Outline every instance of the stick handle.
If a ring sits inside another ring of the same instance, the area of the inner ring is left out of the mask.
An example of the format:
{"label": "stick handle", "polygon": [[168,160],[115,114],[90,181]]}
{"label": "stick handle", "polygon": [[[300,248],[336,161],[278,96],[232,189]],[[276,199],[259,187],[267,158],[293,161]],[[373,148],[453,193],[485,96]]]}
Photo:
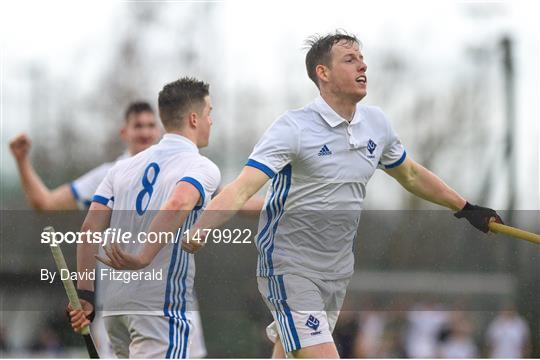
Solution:
{"label": "stick handle", "polygon": [[[74,309],[82,309],[81,303],[80,303],[76,289],[70,277],[66,279],[62,279],[63,284],[71,306]],[[51,245],[50,248],[57,267],[61,275],[63,271],[69,271],[63,254],[61,249],[59,245]],[[88,335],[90,332],[89,326],[85,326],[82,330],[81,335]],[[43,230],[46,232],[54,232],[54,228],[52,226],[48,226]]]}
{"label": "stick handle", "polygon": [[489,222],[489,228],[491,232],[504,234],[510,236],[528,241],[536,244],[540,244],[540,235],[530,232],[513,227],[498,223],[494,222]]}

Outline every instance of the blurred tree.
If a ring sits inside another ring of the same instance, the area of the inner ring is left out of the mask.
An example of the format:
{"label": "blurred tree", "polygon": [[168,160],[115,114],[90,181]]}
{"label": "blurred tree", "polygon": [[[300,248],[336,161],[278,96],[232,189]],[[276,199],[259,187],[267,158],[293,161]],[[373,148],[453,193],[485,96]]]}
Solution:
{"label": "blurred tree", "polygon": [[[439,71],[445,71],[435,67],[426,69],[399,53],[383,50],[375,56],[375,62],[380,68],[372,69],[371,79],[375,85],[370,87],[370,97],[381,100],[380,106],[389,114],[399,114],[399,119],[394,119],[394,126],[398,125],[401,137],[408,139],[406,146],[413,159],[445,179],[451,178],[451,186],[457,187],[467,180],[467,171],[473,169],[479,178],[487,169],[484,165],[475,163],[474,159],[489,157],[488,149],[489,133],[486,129],[495,106],[488,106],[493,95],[491,74],[489,64],[459,64],[459,71],[446,70],[450,77],[440,76]],[[417,240],[433,233],[434,229],[409,227],[403,222],[397,229],[393,237],[399,240],[399,246],[392,246],[388,249],[390,253],[390,262],[396,264],[422,266],[429,265],[435,254],[441,251],[448,254],[456,251],[454,243],[438,244],[432,247],[417,247]],[[404,192],[404,203],[403,208],[411,210],[433,209],[434,206],[411,194]],[[403,236],[402,229],[414,232],[409,236]],[[416,248],[415,252],[403,250]],[[402,221],[407,221],[407,217],[402,217]]]}

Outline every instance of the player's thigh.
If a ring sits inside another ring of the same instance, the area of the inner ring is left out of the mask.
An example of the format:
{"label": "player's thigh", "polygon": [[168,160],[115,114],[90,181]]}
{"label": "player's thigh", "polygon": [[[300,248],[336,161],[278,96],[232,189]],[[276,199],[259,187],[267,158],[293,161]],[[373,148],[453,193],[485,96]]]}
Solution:
{"label": "player's thigh", "polygon": [[324,358],[331,359],[329,358],[335,359],[340,358],[336,347],[333,342],[326,342],[328,343],[323,343],[305,347],[292,352],[292,356],[295,358]]}
{"label": "player's thigh", "polygon": [[129,349],[131,341],[127,323],[127,319],[125,315],[118,315],[116,316],[103,316],[104,325],[106,329],[108,337],[111,343],[112,350],[117,358],[130,358]]}
{"label": "player's thigh", "polygon": [[274,341],[274,345],[271,358],[276,359],[282,359],[286,358],[286,354],[280,340],[277,335],[276,337],[276,341]]}
{"label": "player's thigh", "polygon": [[285,352],[290,353],[297,350],[314,345],[333,342],[327,316],[324,310],[324,301],[317,286],[311,280],[295,275],[279,275],[275,276],[258,278],[259,290],[272,314],[275,321],[267,327],[267,334],[270,340],[276,342],[279,336]]}
{"label": "player's thigh", "polygon": [[93,340],[99,355],[102,358],[113,358],[114,354],[109,337],[107,333],[107,329],[105,327],[104,318],[101,311],[96,311],[95,316],[90,326]]}
{"label": "player's thigh", "polygon": [[192,327],[192,329],[190,338],[191,342],[190,349],[190,358],[203,358],[207,355],[207,351],[205,343],[203,329],[199,311],[190,311],[190,316]]}
{"label": "player's thigh", "polygon": [[130,320],[129,324],[129,328],[131,335],[131,342],[129,351],[132,358],[189,358],[189,353],[190,337],[192,330],[189,320],[185,319],[150,315],[129,315]]}
{"label": "player's thigh", "polygon": [[[339,358],[339,354],[335,345],[333,342],[327,342],[302,348],[294,351],[288,355],[296,358]],[[277,341],[274,346],[272,356],[272,358],[277,359],[281,359],[286,358],[286,354],[280,341]]]}

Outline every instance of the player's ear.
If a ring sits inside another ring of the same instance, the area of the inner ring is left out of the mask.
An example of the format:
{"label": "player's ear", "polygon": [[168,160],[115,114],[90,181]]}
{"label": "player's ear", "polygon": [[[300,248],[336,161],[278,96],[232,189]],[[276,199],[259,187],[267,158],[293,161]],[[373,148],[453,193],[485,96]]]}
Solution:
{"label": "player's ear", "polygon": [[196,112],[190,112],[188,118],[188,125],[192,128],[196,128],[198,124],[198,116]]}
{"label": "player's ear", "polygon": [[315,70],[316,70],[317,77],[321,80],[326,82],[327,80],[328,82],[328,68],[324,65],[320,64],[318,65],[317,65]]}
{"label": "player's ear", "polygon": [[127,139],[127,128],[128,127],[124,126],[119,130],[119,133],[121,140],[126,141]]}

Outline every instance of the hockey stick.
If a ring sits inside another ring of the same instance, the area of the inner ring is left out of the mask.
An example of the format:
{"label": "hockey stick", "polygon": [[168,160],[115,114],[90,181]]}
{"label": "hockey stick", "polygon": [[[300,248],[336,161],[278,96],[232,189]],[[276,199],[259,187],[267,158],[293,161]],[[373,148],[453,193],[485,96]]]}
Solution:
{"label": "hockey stick", "polygon": [[536,244],[540,244],[540,235],[530,232],[513,227],[494,222],[489,222],[489,228],[491,232],[504,234],[510,236],[528,241]]}
{"label": "hockey stick", "polygon": [[[67,279],[63,279],[62,281],[71,306],[74,310],[82,309],[73,281],[68,277]],[[89,326],[87,325],[82,329],[81,333],[85,341],[87,350],[90,358],[98,360],[99,356],[91,336]],[[64,271],[69,271],[66,264],[65,259],[60,246],[55,244],[50,246],[53,257],[60,274]],[[44,232],[54,232],[54,229],[51,225],[44,228]]]}

